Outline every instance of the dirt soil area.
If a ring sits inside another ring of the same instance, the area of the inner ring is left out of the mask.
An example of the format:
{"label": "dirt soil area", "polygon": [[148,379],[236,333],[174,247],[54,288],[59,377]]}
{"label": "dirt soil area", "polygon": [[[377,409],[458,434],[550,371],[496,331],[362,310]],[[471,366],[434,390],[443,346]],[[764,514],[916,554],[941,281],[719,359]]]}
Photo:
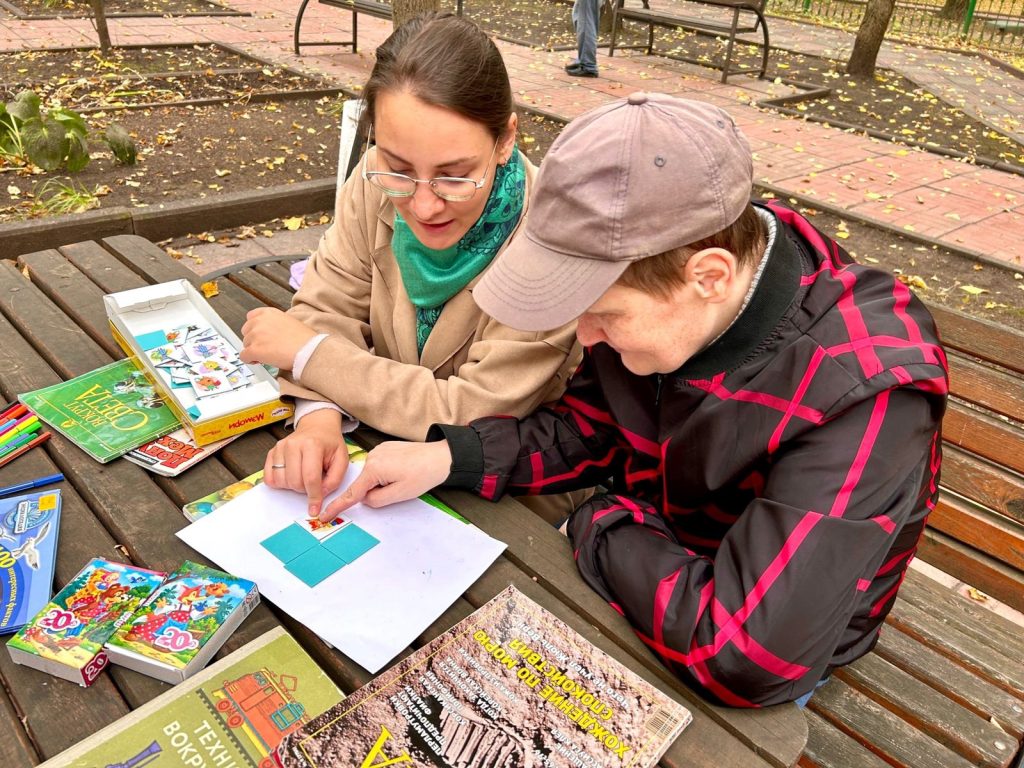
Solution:
{"label": "dirt soil area", "polygon": [[[96,137],[113,121],[129,130],[139,147],[139,162],[133,166],[118,166],[98,138],[92,142],[93,160],[85,170],[71,176],[0,162],[0,222],[49,215],[42,205],[55,188],[41,189],[46,181],[93,194],[85,206],[150,206],[173,200],[195,199],[313,179],[335,176],[341,96],[259,102],[247,91],[234,100],[206,106],[158,105],[144,109],[105,109],[85,115]],[[919,245],[903,236],[824,213],[812,212],[814,223],[862,260],[897,274],[923,296],[1024,330],[1024,278],[1004,269],[987,266],[948,251]],[[270,88],[282,85],[262,64],[237,58],[228,51],[156,48],[152,56],[112,65],[83,50],[76,53],[79,65],[72,79],[60,84],[67,58],[62,65],[47,64],[48,56],[24,57],[12,65],[8,56],[3,58],[0,83],[16,76],[24,82],[46,83],[52,94],[73,80],[85,79],[98,103],[112,103],[114,90],[130,75],[136,78],[134,90],[144,90],[151,82],[143,74],[258,68]],[[562,125],[537,116],[522,115],[520,147],[538,164]],[[293,216],[285,223],[269,214],[265,223],[231,232],[199,233],[191,242],[251,237],[254,232],[297,226]],[[330,212],[318,212],[302,218],[308,224],[322,223]],[[184,237],[170,247],[183,250],[190,241]],[[176,78],[179,85],[204,79]]]}

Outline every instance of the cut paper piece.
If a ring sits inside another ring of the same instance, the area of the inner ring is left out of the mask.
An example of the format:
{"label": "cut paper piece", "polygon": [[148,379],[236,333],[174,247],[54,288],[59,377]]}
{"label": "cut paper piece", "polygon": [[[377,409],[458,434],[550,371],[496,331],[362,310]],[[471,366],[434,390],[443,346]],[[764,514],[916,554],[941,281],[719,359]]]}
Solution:
{"label": "cut paper piece", "polygon": [[321,548],[327,550],[348,563],[352,563],[361,556],[378,544],[379,540],[358,526],[351,524],[345,526],[335,534],[331,536],[322,543]]}
{"label": "cut paper piece", "polygon": [[345,566],[346,562],[321,546],[317,546],[298,556],[285,564],[286,570],[293,574],[309,587],[313,587]]}
{"label": "cut paper piece", "polygon": [[149,350],[155,347],[160,347],[168,344],[168,339],[166,335],[163,331],[157,330],[134,337],[142,350]]}
{"label": "cut paper piece", "polygon": [[294,523],[315,537],[317,541],[321,542],[339,531],[350,522],[339,516],[328,522],[323,522],[316,518],[305,518]]}
{"label": "cut paper piece", "polygon": [[284,528],[275,534],[261,541],[260,544],[283,563],[288,563],[300,555],[317,546],[318,546],[318,539],[295,523]]}

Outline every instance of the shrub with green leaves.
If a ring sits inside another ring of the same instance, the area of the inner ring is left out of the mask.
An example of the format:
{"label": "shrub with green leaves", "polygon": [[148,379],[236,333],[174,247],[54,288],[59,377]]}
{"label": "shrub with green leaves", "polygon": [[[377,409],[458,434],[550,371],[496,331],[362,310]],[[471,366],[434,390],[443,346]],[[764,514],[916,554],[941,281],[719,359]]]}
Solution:
{"label": "shrub with green leaves", "polygon": [[[18,94],[13,101],[0,105],[0,156],[21,164],[31,163],[49,172],[63,168],[70,172],[80,171],[90,160],[88,145],[89,128],[81,115],[72,110],[60,107],[44,110],[39,95],[27,89]],[[110,126],[105,137],[119,163],[133,165],[136,158],[135,145],[122,127]]]}

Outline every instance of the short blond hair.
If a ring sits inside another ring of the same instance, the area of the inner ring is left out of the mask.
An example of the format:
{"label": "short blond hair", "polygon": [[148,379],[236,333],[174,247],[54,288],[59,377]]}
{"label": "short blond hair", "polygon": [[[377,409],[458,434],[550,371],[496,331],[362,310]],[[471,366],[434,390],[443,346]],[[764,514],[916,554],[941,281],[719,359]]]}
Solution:
{"label": "short blond hair", "polygon": [[682,268],[693,254],[708,248],[717,247],[728,251],[736,257],[740,268],[756,265],[762,253],[766,237],[765,227],[753,205],[749,205],[733,224],[717,233],[693,243],[675,248],[661,254],[632,262],[616,283],[666,299],[674,289],[685,283]]}

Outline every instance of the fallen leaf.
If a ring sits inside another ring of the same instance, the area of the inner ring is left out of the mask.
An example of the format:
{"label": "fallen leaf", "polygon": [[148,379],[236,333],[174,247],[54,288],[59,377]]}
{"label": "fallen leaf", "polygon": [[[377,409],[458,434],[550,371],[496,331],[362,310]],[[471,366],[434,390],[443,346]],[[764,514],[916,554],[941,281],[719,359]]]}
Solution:
{"label": "fallen leaf", "polygon": [[288,230],[293,231],[298,230],[304,223],[303,217],[291,217],[289,218],[283,219],[283,223]]}
{"label": "fallen leaf", "polygon": [[983,293],[988,293],[987,289],[983,289],[972,285],[964,285],[960,286],[961,290],[962,290],[971,295],[977,296]]}
{"label": "fallen leaf", "polygon": [[968,596],[973,600],[980,602],[987,602],[990,596],[973,587],[968,586],[966,591]]}
{"label": "fallen leaf", "polygon": [[205,298],[209,299],[218,295],[219,291],[216,280],[208,281],[201,284],[200,288]]}
{"label": "fallen leaf", "polygon": [[231,170],[225,169],[215,169],[215,172],[218,177],[224,177],[231,174]]}

